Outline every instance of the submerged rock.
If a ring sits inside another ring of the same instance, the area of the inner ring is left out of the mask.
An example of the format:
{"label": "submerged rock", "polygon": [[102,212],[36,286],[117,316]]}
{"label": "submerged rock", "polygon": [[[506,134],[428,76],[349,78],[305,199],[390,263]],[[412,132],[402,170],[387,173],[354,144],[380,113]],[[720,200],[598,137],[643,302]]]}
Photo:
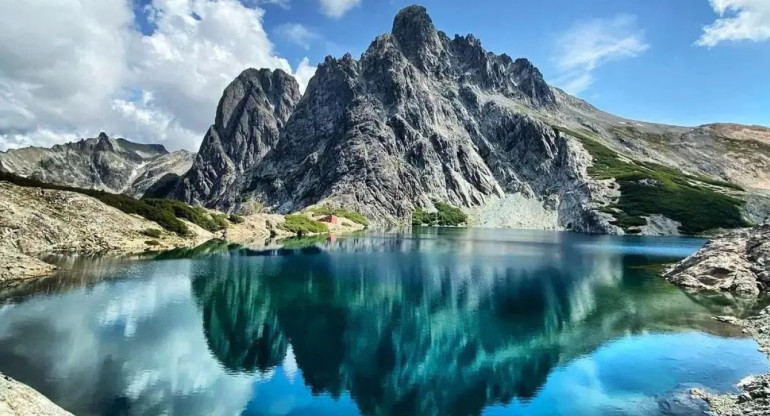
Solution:
{"label": "submerged rock", "polygon": [[[710,414],[722,416],[757,415],[770,415],[770,373],[760,375],[750,376],[740,381],[738,385],[739,394],[716,395],[700,389],[694,389],[690,392],[693,397],[705,400],[710,406]],[[760,345],[760,349],[770,355],[770,308],[766,308],[757,315],[744,320],[733,318],[726,319],[723,317],[718,319],[743,327],[745,333],[750,334]]]}
{"label": "submerged rock", "polygon": [[668,281],[681,286],[698,290],[724,291],[746,296],[756,296],[770,289],[770,221],[766,224],[749,229],[731,232],[713,239],[697,252],[669,269],[663,275]]}

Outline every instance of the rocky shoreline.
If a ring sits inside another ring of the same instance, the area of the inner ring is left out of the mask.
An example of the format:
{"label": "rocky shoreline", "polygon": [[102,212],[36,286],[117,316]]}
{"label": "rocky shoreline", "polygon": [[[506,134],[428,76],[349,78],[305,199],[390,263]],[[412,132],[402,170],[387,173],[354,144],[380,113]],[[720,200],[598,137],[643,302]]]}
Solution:
{"label": "rocky shoreline", "polygon": [[[708,242],[696,253],[671,267],[663,273],[663,277],[670,282],[692,291],[717,292],[727,296],[732,304],[756,304],[758,297],[770,291],[770,222],[766,221],[763,225],[748,229],[733,231],[717,237]],[[752,415],[770,415],[770,373],[747,377],[738,384],[739,394],[715,395],[700,389],[694,389],[689,392],[693,398],[704,400],[710,407],[710,414],[725,416]],[[770,357],[770,306],[755,315],[745,319],[728,316],[715,317],[715,319],[742,327],[744,333],[754,338],[760,346],[760,350]]]}
{"label": "rocky shoreline", "polygon": [[44,396],[33,389],[11,378],[0,373],[0,415],[7,416],[72,416],[72,414],[62,409]]}
{"label": "rocky shoreline", "polygon": [[[770,373],[760,375],[750,376],[744,379],[738,384],[740,394],[714,395],[700,389],[694,389],[690,392],[693,397],[701,399],[708,403],[712,414],[722,416],[757,415],[770,415]],[[770,307],[763,309],[758,315],[743,320],[732,317],[717,317],[718,320],[741,326],[746,334],[751,336],[759,343],[761,351],[770,356]]]}
{"label": "rocky shoreline", "polygon": [[746,297],[755,297],[770,290],[770,221],[750,229],[744,229],[730,232],[709,241],[696,253],[668,269],[663,275],[665,279],[675,284],[689,289],[731,293]]}

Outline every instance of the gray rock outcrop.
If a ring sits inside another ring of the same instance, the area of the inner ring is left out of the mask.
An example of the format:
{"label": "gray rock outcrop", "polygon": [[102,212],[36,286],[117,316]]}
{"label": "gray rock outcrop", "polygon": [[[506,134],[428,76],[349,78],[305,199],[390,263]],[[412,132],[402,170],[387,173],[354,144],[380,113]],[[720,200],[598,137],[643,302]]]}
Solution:
{"label": "gray rock outcrop", "polygon": [[770,221],[752,229],[731,232],[711,240],[699,251],[672,267],[664,273],[664,277],[671,282],[690,289],[730,292],[748,296],[756,296],[763,292],[770,290]]}
{"label": "gray rock outcrop", "polygon": [[326,58],[300,101],[295,82],[282,72],[247,70],[226,90],[219,107],[215,124],[209,131],[192,170],[182,180],[171,195],[186,201],[224,209],[237,208],[239,200],[255,198],[276,212],[285,213],[323,202],[358,210],[379,225],[406,222],[417,206],[430,206],[435,199],[463,207],[480,206],[514,193],[535,202],[556,217],[556,227],[595,232],[620,232],[593,208],[602,192],[585,171],[592,160],[573,139],[553,129],[550,124],[519,110],[524,106],[547,111],[557,105],[554,93],[530,61],[491,54],[472,35],[451,38],[436,30],[424,7],[410,6],[396,16],[391,34],[379,36],[358,61],[349,54],[340,59]]}
{"label": "gray rock outcrop", "polygon": [[181,175],[190,169],[194,155],[184,150],[170,153],[161,145],[136,143],[120,138],[111,138],[102,132],[98,137],[54,146],[50,148],[31,147],[0,152],[0,170],[50,183],[88,189],[96,189],[114,193],[125,193],[135,197],[141,197],[143,193],[157,181],[168,174]]}
{"label": "gray rock outcrop", "polygon": [[300,98],[299,86],[293,77],[281,70],[246,69],[226,89],[218,105],[215,123],[208,130],[192,168],[182,177],[171,191],[170,195],[191,203],[226,209],[236,203],[241,195],[246,173],[259,163],[267,152],[275,147],[282,130]]}
{"label": "gray rock outcrop", "polygon": [[[296,83],[282,71],[247,70],[228,87],[220,103],[215,122],[207,134],[192,170],[172,186],[171,197],[228,211],[238,210],[243,201],[257,200],[273,212],[286,213],[323,203],[361,211],[375,226],[405,224],[417,206],[430,210],[435,199],[461,207],[479,224],[572,230],[605,233],[623,233],[608,207],[621,197],[618,182],[589,173],[589,168],[597,162],[584,144],[589,139],[630,161],[659,163],[667,167],[686,166],[686,175],[748,184],[748,172],[759,172],[770,156],[761,128],[688,128],[632,121],[608,114],[547,84],[539,70],[529,61],[487,52],[473,35],[450,37],[435,28],[424,7],[410,6],[397,13],[390,33],[377,37],[358,60],[347,54],[339,59],[326,57],[300,99]],[[665,219],[662,212],[647,212],[647,225],[628,232],[660,234],[678,233],[681,218]],[[770,198],[760,197],[745,205],[743,215],[750,220],[770,208]],[[748,167],[738,168],[740,154],[754,154]],[[733,186],[717,192],[744,192]],[[761,180],[749,184],[765,186]],[[729,152],[720,146],[732,146]]]}
{"label": "gray rock outcrop", "polygon": [[44,396],[33,389],[11,378],[0,373],[0,415],[9,416],[72,416],[72,414],[59,407]]}

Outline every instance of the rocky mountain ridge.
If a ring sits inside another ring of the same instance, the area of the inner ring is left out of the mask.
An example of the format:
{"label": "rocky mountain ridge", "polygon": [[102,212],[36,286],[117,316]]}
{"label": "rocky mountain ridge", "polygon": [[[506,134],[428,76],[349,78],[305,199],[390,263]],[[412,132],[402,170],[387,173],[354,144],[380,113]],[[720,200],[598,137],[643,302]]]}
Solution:
{"label": "rocky mountain ridge", "polygon": [[98,137],[57,145],[50,148],[30,147],[0,152],[0,170],[50,183],[83,188],[102,190],[113,193],[125,193],[135,197],[141,197],[147,189],[163,178],[170,179],[167,175],[171,175],[174,179],[188,171],[192,164],[194,154],[184,150],[169,153],[163,145],[135,143],[121,138],[111,138],[102,132]]}
{"label": "rocky mountain ridge", "polygon": [[[218,108],[216,121],[207,135],[193,169],[175,187],[170,196],[224,210],[238,210],[245,201],[257,200],[274,212],[287,213],[323,203],[358,210],[379,226],[406,223],[417,206],[431,209],[434,200],[447,202],[469,211],[475,224],[490,226],[565,229],[588,232],[660,234],[697,233],[713,228],[744,226],[760,220],[770,212],[770,198],[758,191],[770,189],[770,151],[760,127],[717,125],[689,128],[638,122],[610,115],[547,84],[540,72],[530,61],[487,52],[473,35],[449,37],[435,28],[425,8],[411,5],[396,15],[391,33],[379,36],[358,60],[348,54],[339,59],[329,57],[321,64],[301,99],[292,78],[280,71],[246,70],[227,88]],[[698,218],[697,207],[717,207]],[[726,218],[722,223],[708,218]]]}
{"label": "rocky mountain ridge", "polygon": [[417,207],[432,211],[435,200],[458,206],[468,213],[473,226],[557,229],[616,234],[700,234],[714,229],[743,227],[760,222],[770,214],[770,128],[729,124],[713,124],[691,128],[641,122],[613,116],[548,84],[532,62],[486,51],[473,35],[451,37],[436,29],[424,6],[409,6],[396,15],[391,32],[377,37],[358,60],[347,54],[340,58],[326,57],[302,96],[296,81],[282,70],[246,69],[226,88],[218,106],[216,116],[189,171],[155,172],[137,176],[148,196],[170,197],[232,213],[260,205],[275,213],[290,213],[315,205],[329,205],[361,212],[377,227],[406,224]]}

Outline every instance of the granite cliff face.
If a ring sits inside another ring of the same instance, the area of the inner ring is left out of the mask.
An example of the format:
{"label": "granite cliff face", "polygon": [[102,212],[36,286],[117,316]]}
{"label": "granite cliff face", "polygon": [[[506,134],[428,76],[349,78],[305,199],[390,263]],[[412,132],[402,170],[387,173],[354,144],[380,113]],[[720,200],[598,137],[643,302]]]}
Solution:
{"label": "granite cliff face", "polygon": [[246,174],[261,161],[265,154],[275,147],[279,139],[280,134],[300,98],[299,86],[294,78],[280,70],[273,71],[248,69],[239,75],[226,89],[218,105],[215,124],[209,128],[193,165],[170,192],[172,196],[193,203],[215,207],[228,207],[236,203],[241,194]]}
{"label": "granite cliff face", "polygon": [[167,175],[182,175],[190,168],[194,154],[183,150],[170,153],[161,145],[135,143],[119,138],[110,138],[102,132],[97,138],[91,138],[55,146],[49,149],[34,147],[10,150],[6,152],[0,152],[0,170],[51,183],[89,189],[97,189],[115,193],[124,193],[140,198],[144,192],[157,181]]}
{"label": "granite cliff face", "polygon": [[[756,222],[770,211],[770,197],[754,197],[754,188],[769,189],[764,178],[750,175],[770,162],[770,150],[752,131],[739,130],[745,141],[734,143],[728,128],[688,128],[635,122],[610,115],[547,84],[539,70],[527,60],[489,53],[473,35],[449,37],[435,28],[424,7],[409,6],[396,15],[391,33],[379,36],[358,60],[348,54],[339,59],[329,57],[320,65],[301,100],[295,82],[282,71],[246,70],[227,89],[192,170],[174,186],[171,196],[190,202],[226,210],[238,210],[243,201],[256,199],[274,212],[287,213],[317,204],[337,205],[360,211],[377,225],[406,223],[416,207],[431,209],[435,200],[451,203],[469,212],[475,225],[559,229],[607,233],[677,233],[684,218],[667,218],[667,212],[681,212],[681,200],[671,202],[671,209],[658,211],[650,207],[626,217],[616,206],[630,211],[620,196],[638,183],[615,181],[616,165],[644,170],[644,183],[657,192],[672,192],[665,181],[654,178],[672,174],[665,169],[683,167],[677,186],[696,188],[704,206],[726,194],[733,223],[744,224],[742,217]],[[725,149],[710,143],[728,140],[732,145],[730,157],[718,159]],[[717,180],[753,188],[749,192],[719,184]],[[611,166],[601,159],[609,154],[613,159]],[[699,224],[684,224],[686,230],[697,229]],[[752,154],[747,164],[741,156]]]}
{"label": "granite cliff face", "polygon": [[194,166],[170,194],[177,198],[222,209],[237,209],[239,200],[255,198],[276,212],[291,212],[323,201],[355,209],[382,225],[406,221],[417,206],[431,206],[436,199],[464,207],[479,207],[515,194],[525,201],[535,201],[538,209],[554,213],[539,228],[570,228],[582,231],[618,232],[603,216],[593,210],[593,204],[606,192],[594,186],[586,171],[591,159],[574,140],[563,135],[541,120],[522,111],[522,107],[549,111],[557,105],[554,93],[530,61],[487,53],[473,36],[451,38],[436,30],[424,7],[412,6],[396,15],[392,33],[378,37],[358,62],[348,55],[340,59],[329,58],[320,66],[301,101],[295,81],[282,72],[247,70],[228,87],[220,103],[215,123],[208,132]]}

